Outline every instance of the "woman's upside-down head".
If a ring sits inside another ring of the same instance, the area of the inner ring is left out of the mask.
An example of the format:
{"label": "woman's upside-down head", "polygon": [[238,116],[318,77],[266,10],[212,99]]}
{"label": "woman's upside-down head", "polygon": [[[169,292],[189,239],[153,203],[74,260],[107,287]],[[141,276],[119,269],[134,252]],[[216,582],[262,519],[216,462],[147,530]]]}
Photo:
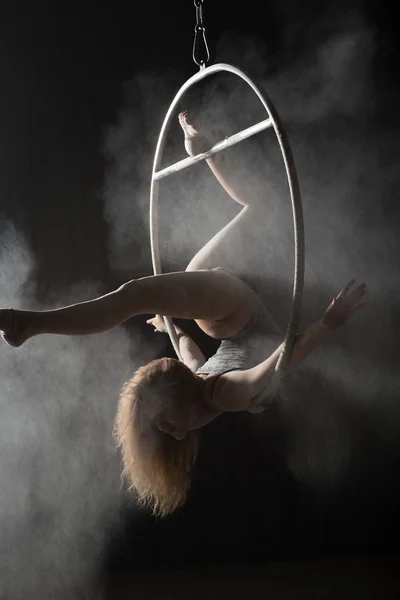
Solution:
{"label": "woman's upside-down head", "polygon": [[180,361],[170,358],[162,358],[153,361],[137,370],[133,377],[125,383],[121,391],[114,432],[117,444],[122,451],[123,472],[129,483],[129,487],[136,491],[139,502],[150,507],[154,515],[165,516],[171,513],[184,503],[190,483],[190,470],[196,457],[198,441],[198,431],[192,428],[196,408],[202,393],[204,381]]}

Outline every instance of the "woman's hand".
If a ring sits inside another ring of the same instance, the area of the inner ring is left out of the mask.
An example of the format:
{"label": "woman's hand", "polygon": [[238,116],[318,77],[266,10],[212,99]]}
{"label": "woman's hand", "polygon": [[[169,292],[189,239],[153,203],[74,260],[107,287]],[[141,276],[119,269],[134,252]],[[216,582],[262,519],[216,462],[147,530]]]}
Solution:
{"label": "woman's hand", "polygon": [[330,329],[334,330],[344,324],[350,317],[364,306],[366,301],[367,287],[365,283],[363,283],[354,289],[355,279],[352,279],[333,300],[325,312],[321,322]]}
{"label": "woman's hand", "polygon": [[161,315],[154,315],[156,316],[152,318],[147,320],[146,323],[150,325],[154,326],[154,331],[156,332],[160,332],[167,333],[167,329],[163,318]]}

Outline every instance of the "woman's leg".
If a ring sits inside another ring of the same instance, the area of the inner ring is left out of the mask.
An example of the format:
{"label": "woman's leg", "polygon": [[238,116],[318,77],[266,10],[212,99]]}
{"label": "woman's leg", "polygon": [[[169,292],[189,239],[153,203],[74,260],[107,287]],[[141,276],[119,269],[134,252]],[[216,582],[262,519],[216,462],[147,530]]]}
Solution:
{"label": "woman's leg", "polygon": [[240,281],[226,273],[217,271],[186,272],[170,273],[129,281],[116,290],[99,298],[53,310],[39,311],[0,309],[0,329],[6,342],[14,346],[19,346],[30,337],[40,334],[82,335],[99,333],[112,328],[137,315],[144,314],[159,314],[178,318],[199,320],[210,323],[223,319],[236,310]]}
{"label": "woman's leg", "polygon": [[[58,309],[45,311],[11,310],[0,310],[0,329],[6,342],[14,346],[19,346],[30,337],[40,334],[83,335],[98,333],[108,330],[139,314],[159,314],[172,317],[196,320],[201,327],[212,336],[214,322],[226,323],[228,331],[230,327],[240,329],[251,313],[254,300],[254,292],[238,278],[220,271],[209,271],[214,266],[219,266],[215,262],[218,250],[222,243],[237,235],[239,227],[247,220],[256,218],[258,207],[255,201],[251,205],[241,200],[238,193],[229,185],[212,158],[207,161],[217,178],[231,196],[244,207],[240,213],[208,242],[196,255],[189,264],[185,272],[173,273],[147,277],[128,282],[116,290],[99,298]],[[187,124],[186,119],[180,118],[187,140],[192,141],[199,137],[196,130]]]}
{"label": "woman's leg", "polygon": [[[225,264],[224,258],[231,248],[238,248],[238,239],[243,239],[253,226],[263,218],[263,202],[265,198],[259,198],[244,181],[232,183],[229,179],[229,168],[225,157],[222,153],[206,160],[208,165],[218,181],[230,197],[243,207],[241,211],[208,242],[195,256],[190,262],[186,270],[191,271],[214,268]],[[205,137],[201,135],[193,125],[188,122],[186,112],[179,114],[179,121],[184,133],[186,151],[192,156],[207,150],[210,144]]]}
{"label": "woman's leg", "polygon": [[[230,271],[239,271],[237,265],[241,249],[246,252],[248,241],[248,235],[264,217],[265,207],[265,198],[261,198],[246,186],[246,182],[229,182],[229,168],[225,157],[219,154],[206,160],[214,175],[230,197],[243,207],[241,211],[225,226],[210,239],[193,258],[185,270],[191,272],[225,266],[229,266],[229,257],[233,263]],[[197,324],[207,333],[213,337],[229,337],[240,331],[247,322],[260,302],[254,290],[232,272],[228,274],[231,280],[233,297],[230,304],[235,309],[213,324],[196,319]],[[188,153],[192,156],[206,150],[210,145],[187,120],[187,113],[180,113],[179,120],[185,136],[185,147]]]}
{"label": "woman's leg", "polygon": [[[193,271],[207,269],[212,269],[218,266],[226,265],[228,256],[232,254],[231,250],[242,246],[241,242],[246,232],[251,231],[251,227],[256,217],[256,212],[251,206],[245,206],[233,219],[210,239],[196,254],[191,260],[187,266],[186,271]],[[230,271],[234,269],[230,264]],[[232,258],[230,262],[236,262]]]}

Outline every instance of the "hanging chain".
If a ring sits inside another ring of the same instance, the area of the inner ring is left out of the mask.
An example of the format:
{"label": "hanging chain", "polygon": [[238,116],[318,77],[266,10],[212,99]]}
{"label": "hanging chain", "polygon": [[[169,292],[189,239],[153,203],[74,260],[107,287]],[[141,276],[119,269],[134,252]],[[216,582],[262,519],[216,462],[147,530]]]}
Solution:
{"label": "hanging chain", "polygon": [[[210,55],[206,37],[206,30],[203,19],[203,0],[194,0],[194,4],[196,11],[196,19],[195,34],[193,48],[193,60],[200,68],[204,68],[210,59]],[[203,46],[201,55],[199,50],[201,45]]]}

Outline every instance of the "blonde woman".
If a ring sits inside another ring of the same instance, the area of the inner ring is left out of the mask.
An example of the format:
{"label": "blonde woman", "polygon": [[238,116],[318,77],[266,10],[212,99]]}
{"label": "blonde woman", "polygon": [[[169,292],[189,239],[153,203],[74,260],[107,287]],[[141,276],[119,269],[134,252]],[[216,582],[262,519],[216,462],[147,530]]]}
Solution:
{"label": "blonde woman", "polygon": [[[154,314],[147,322],[157,331],[165,332],[164,322],[160,315],[193,320],[208,336],[222,341],[217,352],[208,361],[191,338],[178,328],[179,346],[183,362],[169,358],[155,360],[141,367],[123,387],[120,397],[115,426],[116,441],[122,452],[123,471],[140,502],[149,506],[154,515],[166,516],[182,505],[186,498],[190,480],[190,472],[197,450],[198,430],[224,412],[237,411],[263,412],[265,405],[260,404],[258,396],[268,385],[280,354],[282,344],[269,314],[254,290],[239,278],[219,266],[211,268],[220,244],[234,238],[247,218],[256,218],[261,208],[256,200],[241,198],[237,190],[228,183],[214,159],[210,158],[207,162],[217,179],[233,199],[243,205],[241,212],[208,242],[192,260],[185,271],[133,279],[112,292],[96,299],[53,310],[40,311],[0,309],[0,328],[4,340],[12,346],[18,347],[33,336],[40,334],[82,335],[99,333],[119,325],[135,315]],[[291,372],[335,329],[341,326],[365,304],[366,284],[356,286],[352,279],[333,300],[323,315],[303,333],[297,336],[287,372]],[[185,135],[185,147],[189,154],[196,154],[204,148],[205,141],[187,120],[187,113],[180,113],[179,120]]]}

